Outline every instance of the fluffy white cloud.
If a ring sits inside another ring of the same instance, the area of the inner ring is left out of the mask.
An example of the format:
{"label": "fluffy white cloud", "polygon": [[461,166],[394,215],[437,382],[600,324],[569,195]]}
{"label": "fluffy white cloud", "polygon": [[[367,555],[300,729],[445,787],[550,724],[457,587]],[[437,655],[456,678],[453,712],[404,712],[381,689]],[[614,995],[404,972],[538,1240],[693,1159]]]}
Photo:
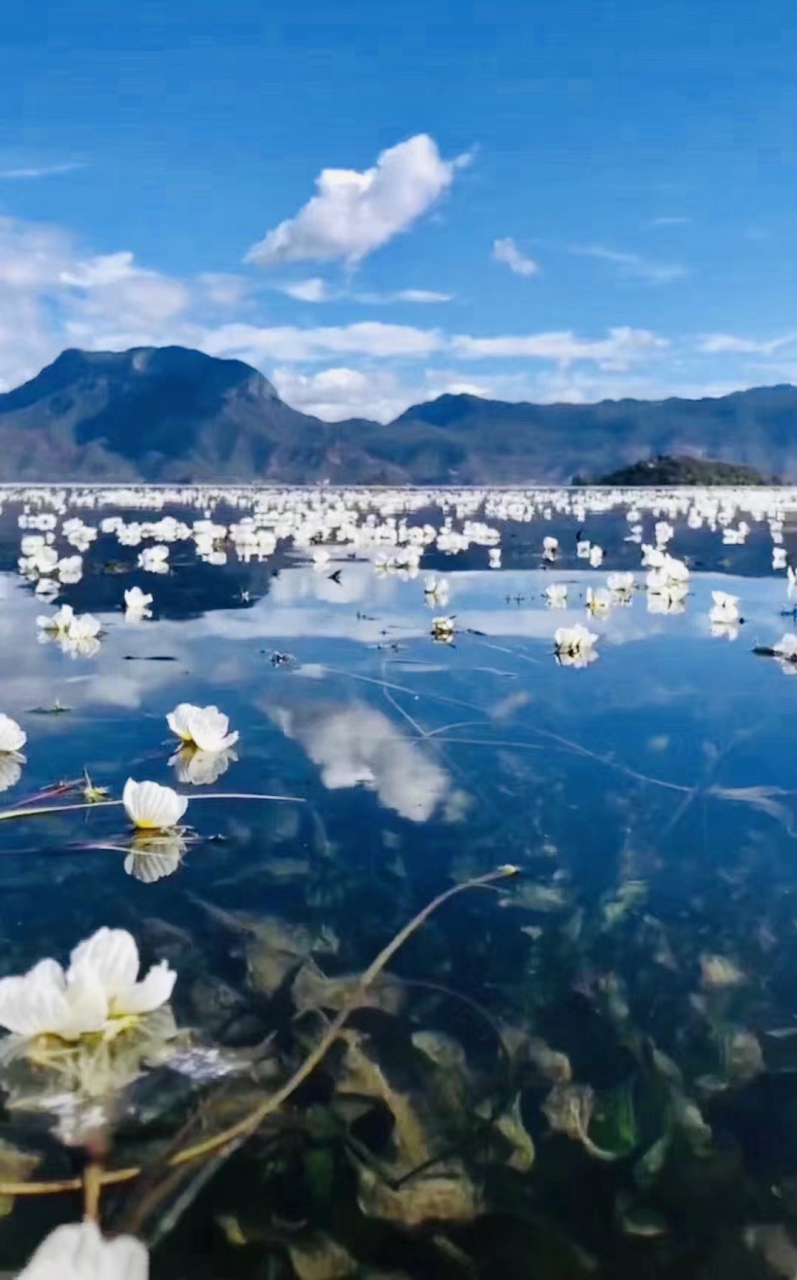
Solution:
{"label": "fluffy white cloud", "polygon": [[457,167],[464,159],[449,161],[443,160],[434,139],[421,133],[379,154],[375,166],[366,170],[324,169],[316,180],[317,193],[295,216],[280,223],[249,251],[246,260],[266,267],[288,262],[339,260],[355,264],[408,228],[436,202],[451,184]]}
{"label": "fluffy white cloud", "polygon": [[528,277],[539,273],[540,268],[536,262],[524,255],[518,247],[513,238],[507,237],[493,241],[492,256],[495,261],[506,265],[513,274]]}
{"label": "fluffy white cloud", "polygon": [[604,339],[583,339],[569,331],[487,338],[477,338],[460,334],[451,339],[451,350],[458,356],[468,358],[527,358],[549,360],[564,366],[579,361],[594,362],[605,369],[624,369],[637,360],[647,359],[669,347],[669,341],[649,331],[615,326]]}
{"label": "fluffy white cloud", "polygon": [[582,256],[590,257],[607,262],[615,266],[622,272],[650,284],[665,284],[684,278],[689,274],[687,268],[681,264],[658,262],[634,252],[622,251],[598,245],[574,248],[572,252]]}

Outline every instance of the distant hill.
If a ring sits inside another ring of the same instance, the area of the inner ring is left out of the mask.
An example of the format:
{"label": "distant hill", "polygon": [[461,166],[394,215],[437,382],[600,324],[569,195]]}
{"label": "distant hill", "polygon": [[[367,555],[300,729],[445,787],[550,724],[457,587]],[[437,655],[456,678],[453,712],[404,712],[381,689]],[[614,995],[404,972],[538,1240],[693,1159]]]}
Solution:
{"label": "distant hill", "polygon": [[327,423],[288,407],[263,375],[241,361],[220,359],[180,347],[134,349],[120,353],[67,350],[27,384],[0,396],[0,479],[7,481],[243,481],[402,484],[569,482],[574,475],[605,476],[650,457],[707,458],[797,480],[797,388],[788,385],[754,389],[711,400],[607,401],[592,405],[511,403],[451,394],[411,408],[388,425],[363,420]]}
{"label": "distant hill", "polygon": [[712,486],[753,486],[777,483],[749,466],[686,456],[674,457],[661,456],[643,460],[596,480],[579,477],[574,478],[573,484],[596,484],[622,487],[631,486],[680,486],[689,485]]}

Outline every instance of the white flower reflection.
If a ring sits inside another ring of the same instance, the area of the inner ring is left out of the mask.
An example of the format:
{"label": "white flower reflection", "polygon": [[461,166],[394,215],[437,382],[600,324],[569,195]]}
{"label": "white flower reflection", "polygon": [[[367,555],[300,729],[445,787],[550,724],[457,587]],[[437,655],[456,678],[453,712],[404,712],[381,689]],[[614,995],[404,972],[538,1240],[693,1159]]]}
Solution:
{"label": "white flower reflection", "polygon": [[320,767],[323,785],[331,790],[364,786],[375,791],[383,804],[416,823],[428,821],[440,807],[445,818],[454,819],[461,813],[465,800],[464,793],[453,790],[451,778],[430,753],[405,736],[386,715],[362,703],[353,703],[343,707],[305,706],[294,708],[268,706],[266,710],[287,736],[299,742],[314,763]]}
{"label": "white flower reflection", "polygon": [[177,832],[168,832],[151,835],[140,832],[134,836],[124,862],[124,869],[126,873],[142,883],[154,883],[173,874],[179,867],[187,847],[185,839]]}
{"label": "white flower reflection", "polygon": [[130,1236],[119,1236],[112,1240],[104,1240],[95,1222],[84,1222],[60,1226],[48,1235],[19,1276],[17,1280],[148,1280],[149,1272],[148,1252],[144,1245]]}
{"label": "white flower reflection", "polygon": [[209,751],[203,750],[187,743],[171,757],[169,762],[175,769],[178,783],[197,786],[214,784],[228,770],[230,763],[237,761],[238,757],[232,748],[219,751]]}

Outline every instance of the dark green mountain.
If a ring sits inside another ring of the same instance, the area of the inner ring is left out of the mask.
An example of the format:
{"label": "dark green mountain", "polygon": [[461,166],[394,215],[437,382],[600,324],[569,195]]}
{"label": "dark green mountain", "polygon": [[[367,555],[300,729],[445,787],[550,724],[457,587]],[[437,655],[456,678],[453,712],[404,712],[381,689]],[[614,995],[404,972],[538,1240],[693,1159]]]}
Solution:
{"label": "dark green mountain", "polygon": [[574,475],[601,476],[654,456],[692,456],[754,467],[764,474],[797,480],[797,387],[757,388],[713,400],[607,401],[591,405],[510,403],[450,395],[411,408],[388,426],[360,419],[330,424],[289,408],[265,377],[241,361],[217,359],[196,351],[171,347],[136,349],[121,353],[66,351],[26,385],[0,396],[0,479],[5,481],[124,480],[170,481],[253,480],[299,483],[321,481],[357,483],[472,483],[569,482]]}

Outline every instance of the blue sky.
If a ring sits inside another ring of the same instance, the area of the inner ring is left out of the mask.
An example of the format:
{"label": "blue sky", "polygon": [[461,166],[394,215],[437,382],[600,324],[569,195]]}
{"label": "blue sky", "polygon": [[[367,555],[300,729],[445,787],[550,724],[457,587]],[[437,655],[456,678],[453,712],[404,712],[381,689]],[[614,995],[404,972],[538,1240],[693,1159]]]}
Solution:
{"label": "blue sky", "polygon": [[36,0],[5,15],[0,103],[0,387],[15,386],[69,345],[108,348],[175,341],[256,363],[291,403],[324,417],[392,416],[410,403],[454,389],[516,400],[716,394],[738,387],[797,379],[795,295],[795,196],[797,192],[797,11],[783,0],[689,2],[522,0],[408,0],[388,8],[357,0],[268,0],[137,0]]}

